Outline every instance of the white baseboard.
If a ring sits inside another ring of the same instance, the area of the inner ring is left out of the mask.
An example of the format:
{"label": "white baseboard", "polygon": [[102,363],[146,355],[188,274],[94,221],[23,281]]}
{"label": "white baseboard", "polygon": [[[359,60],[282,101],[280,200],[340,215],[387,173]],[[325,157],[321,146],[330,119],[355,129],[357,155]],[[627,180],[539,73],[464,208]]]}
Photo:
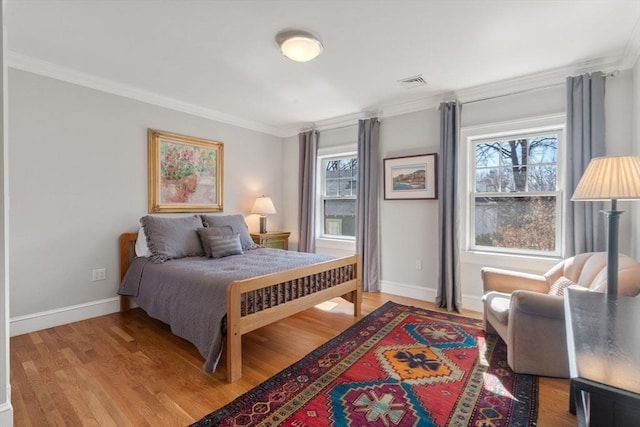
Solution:
{"label": "white baseboard", "polygon": [[[15,336],[24,334],[91,318],[113,313],[118,312],[120,308],[120,297],[115,297],[91,302],[27,315],[14,317],[9,319],[10,336]],[[0,426],[6,425],[0,422]]]}
{"label": "white baseboard", "polygon": [[[381,291],[385,293],[432,302],[434,302],[436,298],[436,289],[417,286],[386,281],[381,281]],[[483,305],[480,296],[467,295],[463,294],[462,297],[462,305],[464,309],[480,312],[483,312]]]}
{"label": "white baseboard", "polygon": [[13,426],[13,408],[10,402],[7,402],[0,405],[0,426],[4,427],[8,427]]}

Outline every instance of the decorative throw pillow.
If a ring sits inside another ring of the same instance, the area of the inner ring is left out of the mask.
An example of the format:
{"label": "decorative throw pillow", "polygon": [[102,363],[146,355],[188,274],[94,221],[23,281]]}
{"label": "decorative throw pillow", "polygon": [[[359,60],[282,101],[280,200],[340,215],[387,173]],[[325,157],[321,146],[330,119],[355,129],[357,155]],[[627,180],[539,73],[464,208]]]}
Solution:
{"label": "decorative throw pillow", "polygon": [[209,244],[212,258],[216,259],[232,255],[238,255],[243,254],[239,233],[228,236],[212,236],[208,237]]}
{"label": "decorative throw pillow", "polygon": [[163,218],[148,215],[140,219],[147,238],[147,242],[151,255],[151,259],[156,263],[162,263],[169,259],[181,258],[189,256],[203,256],[204,253],[197,230],[202,227],[202,222],[200,217],[195,215],[190,217],[168,218]]}
{"label": "decorative throw pillow", "polygon": [[198,233],[200,239],[206,256],[208,257],[212,257],[211,249],[209,241],[209,237],[224,236],[231,236],[234,234],[232,228],[229,226],[213,226],[215,227],[199,228]]}
{"label": "decorative throw pillow", "polygon": [[556,280],[550,287],[548,294],[558,296],[563,296],[566,289],[570,287],[573,288],[583,288],[574,282],[567,278],[562,276]]}
{"label": "decorative throw pillow", "polygon": [[239,234],[241,244],[243,250],[250,250],[258,247],[253,241],[249,233],[247,225],[242,215],[236,214],[238,215],[202,215],[202,220],[206,228],[207,227],[213,227],[230,226],[235,234]]}

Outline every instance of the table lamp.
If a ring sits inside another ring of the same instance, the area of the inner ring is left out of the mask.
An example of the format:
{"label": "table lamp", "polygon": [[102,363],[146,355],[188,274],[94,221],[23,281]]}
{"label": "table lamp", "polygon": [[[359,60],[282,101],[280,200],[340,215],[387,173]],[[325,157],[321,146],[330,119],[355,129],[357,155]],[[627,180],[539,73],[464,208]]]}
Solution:
{"label": "table lamp", "polygon": [[607,295],[617,295],[618,251],[618,229],[619,217],[624,211],[617,211],[617,200],[640,200],[640,156],[613,156],[594,158],[590,161],[571,198],[572,201],[598,201],[611,200],[611,211],[602,211],[607,219],[608,232],[607,245]]}
{"label": "table lamp", "polygon": [[257,198],[254,204],[252,211],[253,214],[260,214],[260,233],[267,233],[267,223],[266,214],[275,214],[276,210],[272,201],[270,197],[264,196]]}

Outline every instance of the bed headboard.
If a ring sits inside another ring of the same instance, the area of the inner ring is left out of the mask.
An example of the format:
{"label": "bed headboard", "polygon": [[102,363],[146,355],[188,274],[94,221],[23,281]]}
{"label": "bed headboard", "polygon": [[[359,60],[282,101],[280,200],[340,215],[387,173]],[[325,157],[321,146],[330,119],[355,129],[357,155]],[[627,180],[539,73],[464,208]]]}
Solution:
{"label": "bed headboard", "polygon": [[[120,281],[122,282],[123,278],[135,256],[135,245],[138,233],[122,233],[119,238],[120,266]],[[127,311],[130,307],[129,298],[121,296],[120,299],[120,311]]]}

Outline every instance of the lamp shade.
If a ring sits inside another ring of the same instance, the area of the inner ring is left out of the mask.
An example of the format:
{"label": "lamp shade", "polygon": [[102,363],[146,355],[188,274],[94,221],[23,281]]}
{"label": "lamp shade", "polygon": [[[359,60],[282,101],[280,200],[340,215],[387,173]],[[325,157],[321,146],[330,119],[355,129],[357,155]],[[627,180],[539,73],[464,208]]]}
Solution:
{"label": "lamp shade", "polygon": [[640,157],[636,156],[613,156],[605,157],[593,158],[588,165],[575,190],[571,200],[576,201],[623,200],[636,200],[640,199]]}
{"label": "lamp shade", "polygon": [[277,42],[283,55],[292,60],[298,62],[307,62],[317,57],[323,50],[323,46],[319,40],[313,35],[307,32],[296,30],[280,32],[276,37]]}
{"label": "lamp shade", "polygon": [[255,214],[265,215],[268,214],[275,214],[276,210],[272,201],[270,197],[263,196],[258,198],[257,198],[252,209],[252,213]]}

